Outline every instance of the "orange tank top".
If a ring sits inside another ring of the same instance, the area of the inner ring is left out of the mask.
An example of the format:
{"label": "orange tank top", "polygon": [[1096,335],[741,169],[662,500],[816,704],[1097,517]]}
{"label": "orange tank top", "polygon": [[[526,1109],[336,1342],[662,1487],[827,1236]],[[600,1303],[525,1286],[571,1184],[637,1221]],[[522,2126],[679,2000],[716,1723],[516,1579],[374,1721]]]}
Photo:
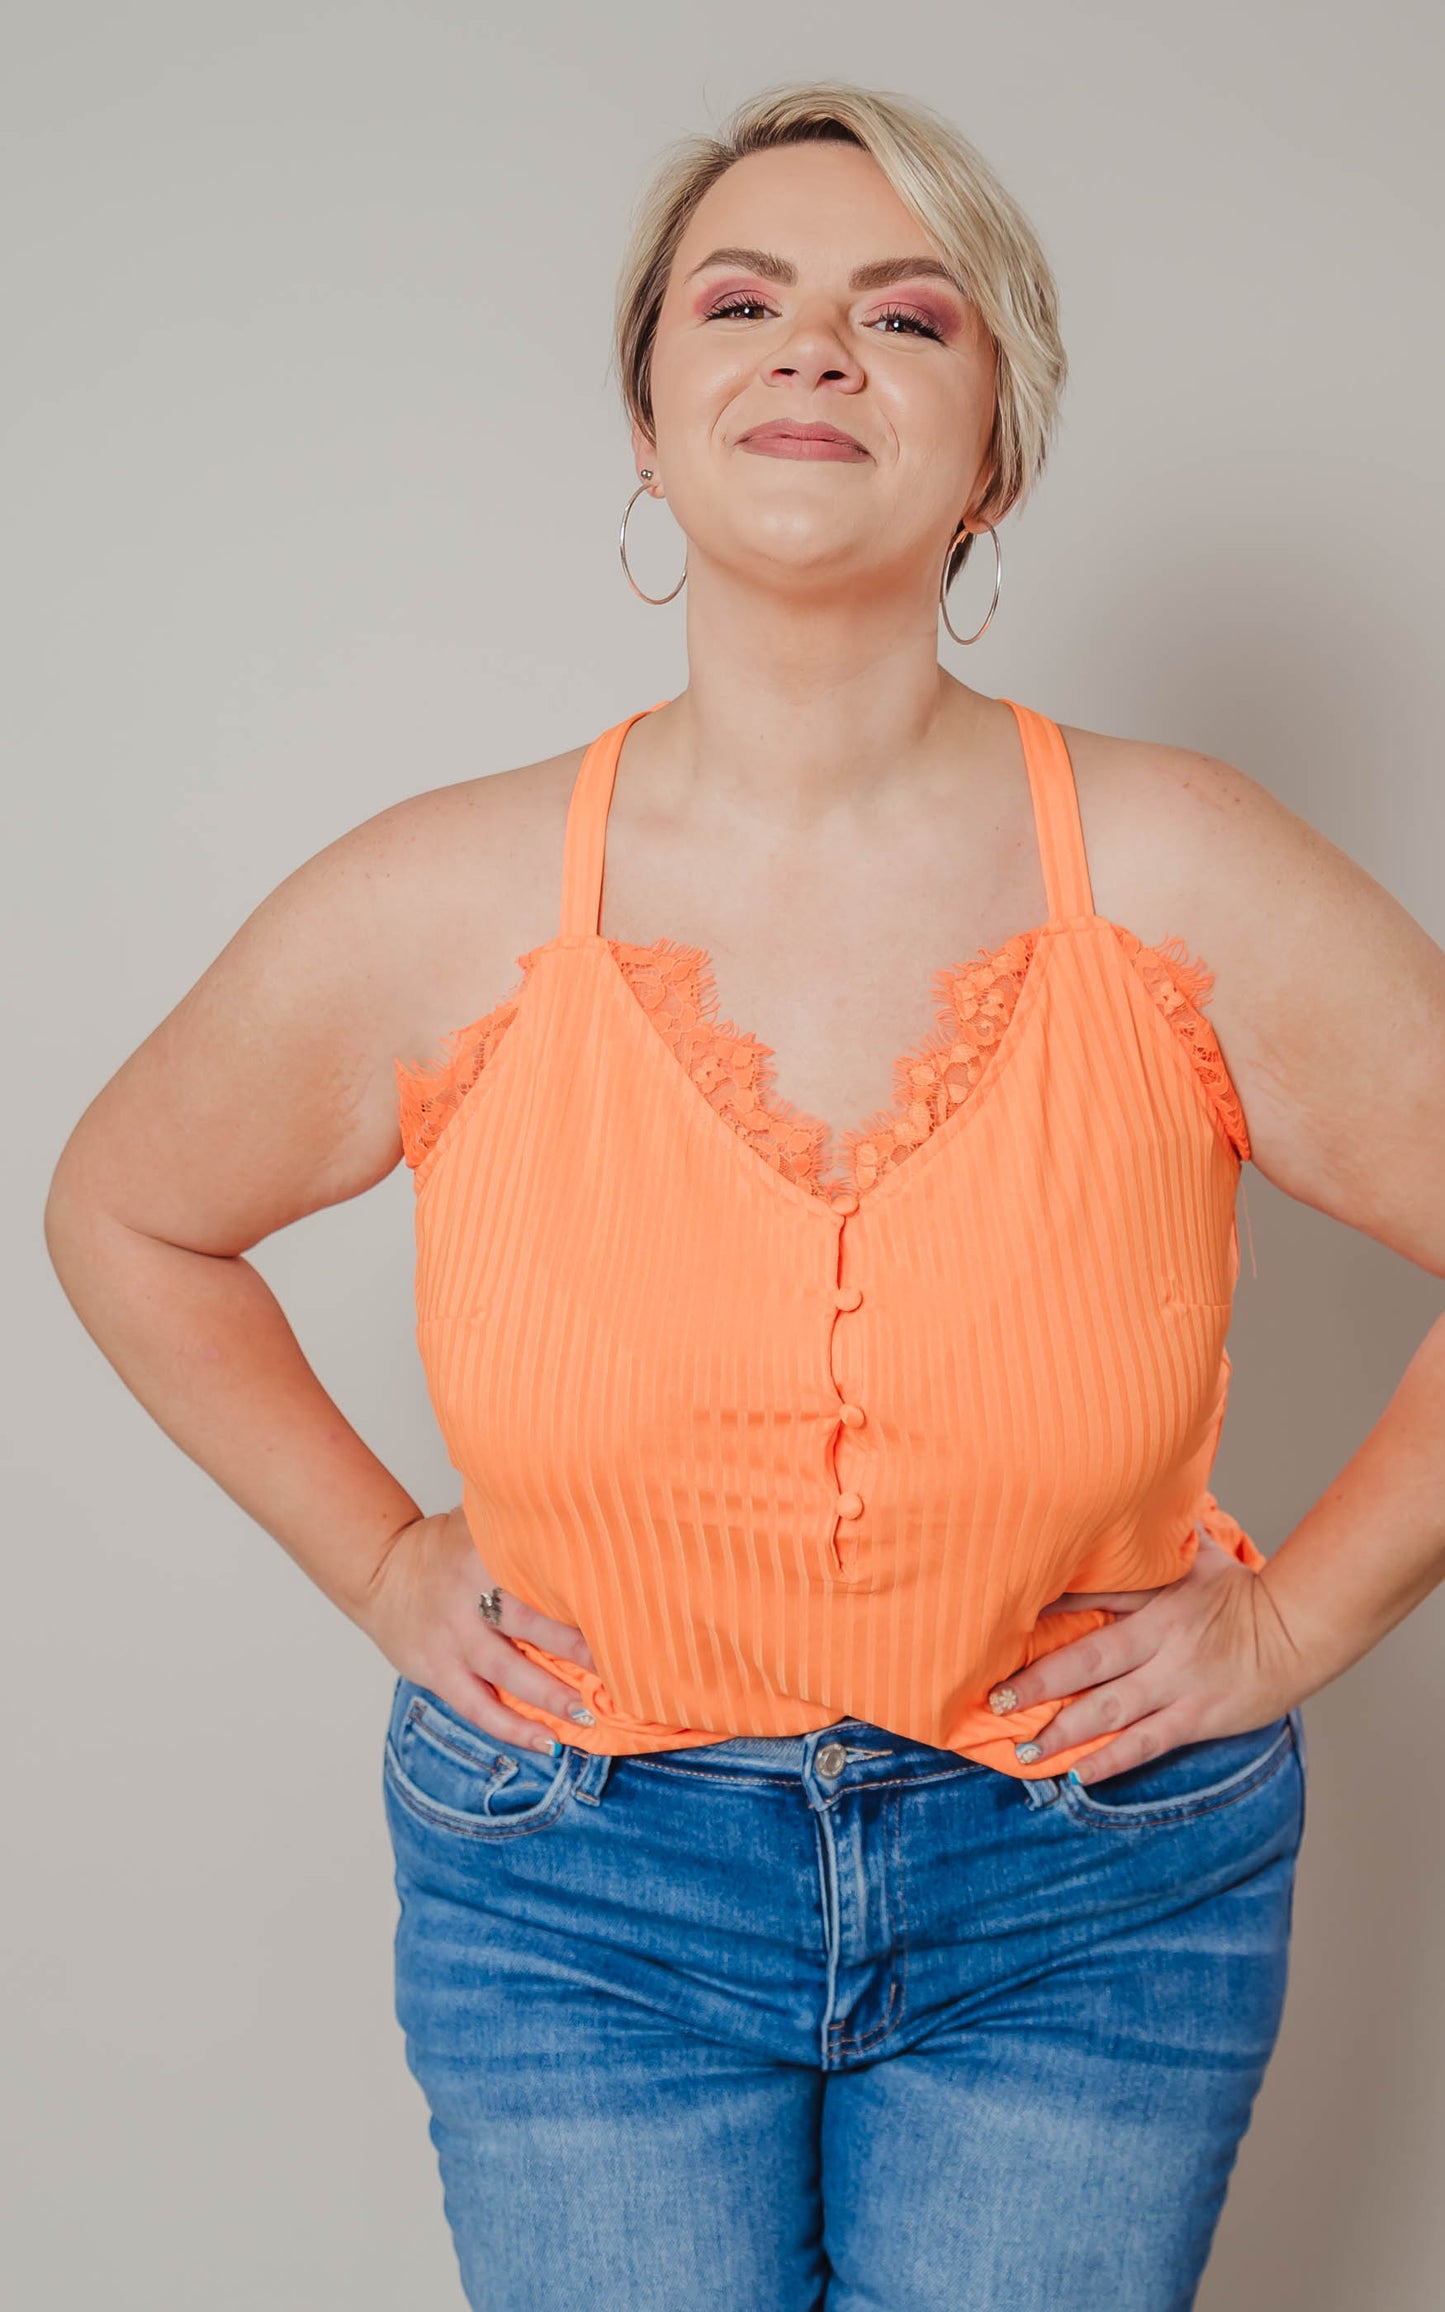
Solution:
{"label": "orange tank top", "polygon": [[[1226,1406],[1231,1361],[1224,1346],[1239,1263],[1234,1200],[1249,1137],[1204,1005],[1213,979],[1174,939],[1155,949],[1094,911],[1071,762],[1058,725],[1010,699],[1022,738],[1048,904],[1046,922],[933,977],[938,1030],[896,1063],[894,1105],[844,1137],[841,1173],[826,1165],[828,1129],[776,1095],[767,1046],[717,1016],[708,956],[679,942],[625,943],[599,933],[607,806],[632,714],[587,747],[569,797],[558,934],[519,958],[520,983],[424,1067],[396,1060],[402,1141],[415,1181],[417,1340],[479,1558],[503,1589],[586,1635],[594,1672],[519,1638],[517,1648],[577,1691],[596,1719],[587,1729],[509,1693],[507,1703],[576,1747],[619,1754],[661,1751],[742,1734],[795,1735],[852,1716],[1022,1777],[1013,1747],[1055,1715],[1053,1702],[997,1717],[985,1696],[1004,1675],[1114,1618],[1097,1606],[1039,1618],[1061,1592],[1154,1587],[1182,1573],[1207,1530],[1254,1571],[1268,1561],[1207,1489]],[[1032,1768],[1058,1774],[1112,1737],[1100,1734]]]}

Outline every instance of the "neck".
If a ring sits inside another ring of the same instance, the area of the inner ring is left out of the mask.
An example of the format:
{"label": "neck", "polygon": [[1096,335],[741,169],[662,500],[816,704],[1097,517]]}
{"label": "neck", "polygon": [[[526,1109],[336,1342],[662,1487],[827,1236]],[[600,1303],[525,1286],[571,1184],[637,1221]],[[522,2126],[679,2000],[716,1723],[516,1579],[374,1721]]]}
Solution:
{"label": "neck", "polygon": [[778,597],[706,562],[688,573],[687,601],[687,689],[628,734],[628,771],[636,803],[665,815],[695,811],[703,799],[785,832],[804,832],[838,804],[877,802],[946,761],[956,778],[959,763],[977,744],[994,699],[955,680],[939,663],[937,604],[870,595]]}

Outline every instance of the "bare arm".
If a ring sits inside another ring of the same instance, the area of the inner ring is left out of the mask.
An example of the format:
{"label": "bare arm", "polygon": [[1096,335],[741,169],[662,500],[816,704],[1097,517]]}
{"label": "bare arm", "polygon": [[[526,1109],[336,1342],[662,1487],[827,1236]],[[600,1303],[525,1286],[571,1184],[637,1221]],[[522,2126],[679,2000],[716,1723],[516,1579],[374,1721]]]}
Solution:
{"label": "bare arm", "polygon": [[[1149,781],[1126,798],[1148,820],[1142,838],[1164,869],[1166,923],[1215,969],[1211,1016],[1243,1104],[1255,1165],[1288,1194],[1387,1244],[1436,1277],[1445,1276],[1445,954],[1406,910],[1365,871],[1243,773],[1211,757],[1153,749]],[[994,1696],[996,1709],[1023,1710],[1071,1696],[1032,1740],[1031,1761],[1070,1757],[1079,1744],[1115,1738],[1080,1759],[1084,1782],[1121,1772],[1183,1742],[1260,1725],[1322,1687],[1370,1650],[1445,1578],[1445,1314],[1417,1349],[1384,1412],[1357,1450],[1258,1574],[1211,1542],[1180,1580],[1140,1597],[1067,1597],[1116,1609],[1116,1620],[1012,1674]]]}
{"label": "bare arm", "polygon": [[[1227,763],[1186,756],[1201,772],[1195,831],[1202,867],[1230,897],[1215,936],[1220,965],[1212,1010],[1244,1105],[1255,1165],[1283,1191],[1391,1247],[1435,1277],[1445,1277],[1445,953],[1392,895],[1316,830]],[[1431,1326],[1379,1420],[1258,1577],[1313,1690],[1365,1654],[1445,1578],[1445,1320]]]}
{"label": "bare arm", "polygon": [[[372,1187],[402,1156],[394,1109],[393,1055],[416,1048],[413,955],[430,848],[444,838],[445,805],[422,796],[356,828],[297,869],[252,914],[198,982],[91,1101],[64,1147],[44,1212],[48,1251],[70,1302],[103,1353],[165,1432],[286,1550],[331,1601],[375,1638],[397,1666],[515,1739],[535,1742],[536,1724],[487,1700],[482,1659],[510,1690],[555,1712],[577,1698],[492,1631],[474,1610],[483,1574],[458,1512],[430,1521],[353,1428],[308,1365],[280,1304],[244,1253],[273,1231]],[[579,1633],[515,1609],[508,1625],[550,1650],[588,1660]],[[439,1658],[425,1617],[457,1618],[464,1659]]]}

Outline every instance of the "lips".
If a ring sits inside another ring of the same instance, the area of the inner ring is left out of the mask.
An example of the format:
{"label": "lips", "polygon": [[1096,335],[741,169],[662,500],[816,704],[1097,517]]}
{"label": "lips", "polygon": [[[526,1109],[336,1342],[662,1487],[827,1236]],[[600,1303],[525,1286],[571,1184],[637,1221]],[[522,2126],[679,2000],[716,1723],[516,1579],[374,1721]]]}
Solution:
{"label": "lips", "polygon": [[762,454],[801,457],[817,457],[856,461],[870,454],[855,438],[825,423],[815,422],[775,420],[749,430],[740,440],[739,446]]}

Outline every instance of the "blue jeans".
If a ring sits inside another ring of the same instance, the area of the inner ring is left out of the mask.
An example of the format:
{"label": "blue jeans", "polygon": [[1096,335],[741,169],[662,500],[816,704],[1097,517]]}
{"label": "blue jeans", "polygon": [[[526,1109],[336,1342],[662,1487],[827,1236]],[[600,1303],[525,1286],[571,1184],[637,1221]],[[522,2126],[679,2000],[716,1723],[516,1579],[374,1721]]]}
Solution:
{"label": "blue jeans", "polygon": [[851,1718],[804,1737],[735,1739],[645,1756],[540,1755],[491,1737],[405,1677],[395,1685],[382,1778],[397,1875],[396,2001],[409,2067],[423,2090],[466,2299],[479,2312],[1026,2312],[1188,2312],[1281,2018],[1306,1776],[1299,1710],[1251,1732],[1192,1743],[1087,1788],[1054,1777],[1024,1781]]}

